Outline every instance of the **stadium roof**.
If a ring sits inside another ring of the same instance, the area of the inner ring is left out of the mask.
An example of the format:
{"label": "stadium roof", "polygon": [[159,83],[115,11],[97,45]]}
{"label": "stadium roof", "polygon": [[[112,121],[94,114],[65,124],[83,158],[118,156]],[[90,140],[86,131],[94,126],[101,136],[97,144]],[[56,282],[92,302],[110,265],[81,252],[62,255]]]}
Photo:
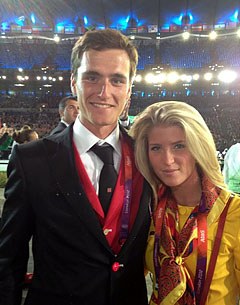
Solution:
{"label": "stadium roof", "polygon": [[78,20],[82,20],[85,16],[85,21],[94,26],[102,26],[113,27],[125,22],[129,16],[134,18],[138,25],[151,24],[161,26],[167,24],[179,23],[178,19],[189,14],[191,23],[201,23],[214,24],[223,22],[234,21],[239,22],[238,10],[240,9],[240,1],[238,0],[151,0],[50,0],[1,0],[0,11],[1,18],[0,23],[13,22],[20,22],[27,19],[38,24],[54,25],[58,23],[74,23]]}

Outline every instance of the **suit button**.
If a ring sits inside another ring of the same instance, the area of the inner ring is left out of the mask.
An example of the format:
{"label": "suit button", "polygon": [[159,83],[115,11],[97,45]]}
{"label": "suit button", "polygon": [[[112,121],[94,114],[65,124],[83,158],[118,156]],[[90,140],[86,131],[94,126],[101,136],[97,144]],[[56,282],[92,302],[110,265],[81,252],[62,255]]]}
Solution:
{"label": "suit button", "polygon": [[112,270],[113,272],[117,272],[118,271],[120,267],[124,267],[124,265],[119,263],[120,262],[114,262],[112,266]]}

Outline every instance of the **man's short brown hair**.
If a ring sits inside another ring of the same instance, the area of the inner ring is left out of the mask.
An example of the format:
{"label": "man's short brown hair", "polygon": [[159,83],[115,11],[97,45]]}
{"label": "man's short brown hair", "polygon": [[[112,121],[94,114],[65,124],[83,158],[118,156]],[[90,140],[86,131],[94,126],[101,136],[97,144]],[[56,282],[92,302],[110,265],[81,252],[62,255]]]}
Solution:
{"label": "man's short brown hair", "polygon": [[129,57],[130,63],[130,68],[129,77],[131,82],[135,75],[138,62],[138,53],[136,48],[128,38],[128,37],[124,35],[120,32],[116,30],[110,29],[105,29],[103,30],[96,30],[88,31],[81,37],[79,39],[75,44],[72,50],[71,61],[71,65],[73,77],[76,81],[78,68],[80,67],[82,57],[84,52],[91,49],[95,50],[100,51],[108,49],[118,49],[125,50]]}

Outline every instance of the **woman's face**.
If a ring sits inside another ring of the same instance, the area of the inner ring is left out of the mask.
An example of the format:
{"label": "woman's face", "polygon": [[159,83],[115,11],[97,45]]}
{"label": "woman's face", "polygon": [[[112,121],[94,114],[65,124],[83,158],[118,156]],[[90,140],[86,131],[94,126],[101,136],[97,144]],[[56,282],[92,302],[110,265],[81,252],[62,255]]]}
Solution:
{"label": "woman's face", "polygon": [[148,135],[148,154],[151,166],[152,166],[153,170],[159,179],[166,185],[170,187],[177,187],[186,184],[191,184],[192,177],[196,177],[197,173],[196,163],[188,148],[186,144],[186,137],[183,129],[177,126],[170,126],[160,125],[152,128]]}

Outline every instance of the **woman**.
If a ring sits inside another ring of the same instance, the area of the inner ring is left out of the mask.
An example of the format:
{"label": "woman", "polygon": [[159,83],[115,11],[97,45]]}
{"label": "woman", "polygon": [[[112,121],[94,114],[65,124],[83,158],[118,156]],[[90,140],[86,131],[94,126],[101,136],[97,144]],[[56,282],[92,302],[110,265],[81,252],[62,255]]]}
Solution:
{"label": "woman", "polygon": [[[155,200],[151,227],[146,252],[146,266],[153,274],[153,291],[150,304],[182,304],[187,305],[198,304],[219,305],[224,304],[235,305],[239,294],[240,280],[240,198],[226,190],[216,155],[216,149],[212,135],[203,119],[197,110],[188,104],[181,102],[170,101],[153,104],[144,110],[136,119],[130,132],[135,141],[136,162],[140,170],[152,187]],[[219,238],[214,246],[216,233]],[[216,265],[214,269],[214,259],[216,259]]]}
{"label": "woman", "polygon": [[14,132],[12,136],[12,137],[17,144],[21,144],[26,143],[33,141],[38,140],[39,137],[37,132],[32,129],[28,125],[24,125],[21,129]]}

